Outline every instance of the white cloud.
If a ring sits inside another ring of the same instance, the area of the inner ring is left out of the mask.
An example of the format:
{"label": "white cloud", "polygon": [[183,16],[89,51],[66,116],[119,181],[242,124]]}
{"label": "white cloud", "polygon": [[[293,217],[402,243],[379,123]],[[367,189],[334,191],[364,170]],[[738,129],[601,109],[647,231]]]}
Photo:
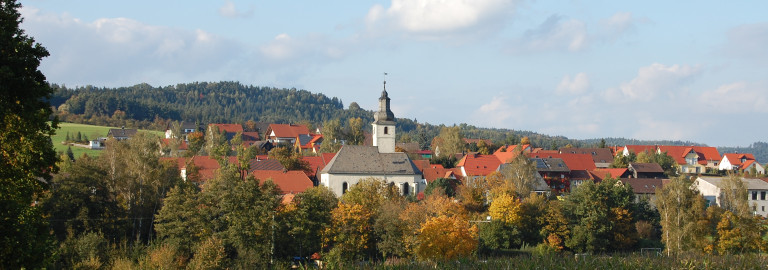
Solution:
{"label": "white cloud", "polygon": [[581,94],[585,92],[589,89],[590,85],[589,79],[586,74],[586,73],[583,72],[576,74],[572,79],[570,75],[565,75],[558,86],[557,85],[556,93],[561,94]]}
{"label": "white cloud", "polygon": [[731,115],[736,114],[764,113],[768,112],[768,101],[765,95],[768,93],[768,87],[762,86],[751,85],[745,82],[736,82],[729,84],[721,85],[715,90],[704,92],[699,98],[699,103],[706,105],[701,109],[706,108],[705,112],[717,111],[717,112]]}
{"label": "white cloud", "polygon": [[251,8],[247,10],[242,12],[238,11],[238,10],[235,5],[231,0],[227,0],[222,7],[220,7],[218,11],[221,16],[231,18],[241,18],[239,17],[245,18],[253,16],[254,12],[254,8]]}
{"label": "white cloud", "polygon": [[90,84],[110,86],[121,86],[144,82],[155,84],[170,82],[175,83],[188,81],[232,78],[231,74],[239,69],[231,70],[233,63],[238,61],[242,55],[247,53],[247,48],[238,43],[198,29],[193,31],[145,24],[128,18],[101,18],[88,23],[68,15],[48,14],[32,8],[24,8],[20,11],[25,19],[23,25],[27,32],[50,51],[51,55],[43,60],[41,67],[50,82],[79,85]]}
{"label": "white cloud", "polygon": [[516,0],[392,0],[391,5],[387,8],[380,5],[375,5],[369,10],[366,20],[369,28],[388,27],[411,34],[429,36],[449,36],[456,33],[474,30],[482,30],[490,24],[503,20],[514,11]]}
{"label": "white cloud", "polygon": [[617,12],[609,18],[601,20],[599,24],[602,31],[599,38],[605,40],[612,41],[625,34],[631,32],[635,31],[638,23],[644,23],[649,21],[645,18],[635,18],[632,13],[628,12]]}
{"label": "white cloud", "polygon": [[682,65],[675,65],[669,66],[657,63],[655,63],[649,66],[640,68],[636,77],[629,82],[623,84],[617,89],[609,89],[606,93],[609,100],[620,99],[619,101],[651,101],[661,94],[664,94],[668,97],[674,97],[683,90],[686,84],[697,75],[701,73],[702,68],[698,66]]}
{"label": "white cloud", "polygon": [[574,19],[568,20],[564,20],[560,15],[553,15],[548,18],[536,28],[526,31],[522,37],[514,42],[512,51],[539,51],[562,50],[574,52],[582,50],[586,48],[589,42],[586,24],[579,20]]}
{"label": "white cloud", "polygon": [[473,112],[473,121],[481,126],[494,127],[509,127],[520,123],[524,118],[522,115],[526,107],[523,105],[512,104],[503,96],[495,96],[487,103],[482,105]]}
{"label": "white cloud", "polygon": [[258,77],[262,83],[290,83],[292,88],[308,70],[344,57],[351,51],[350,46],[354,40],[332,41],[322,35],[313,35],[294,37],[283,33],[264,45],[246,44],[199,29],[190,30],[146,24],[129,18],[100,18],[88,23],[66,14],[45,13],[33,8],[22,8],[22,14],[25,19],[23,25],[27,32],[50,51],[51,55],[43,60],[41,68],[50,82],[71,85],[124,86],[144,82],[154,85],[163,85],[194,81],[238,80],[247,82]]}
{"label": "white cloud", "polygon": [[289,61],[290,64],[296,64],[296,61],[306,62],[309,59],[315,58],[326,61],[343,57],[345,53],[343,46],[334,44],[323,36],[317,35],[312,35],[299,38],[295,38],[285,33],[277,35],[270,43],[260,46],[260,51],[267,59],[275,61]]}

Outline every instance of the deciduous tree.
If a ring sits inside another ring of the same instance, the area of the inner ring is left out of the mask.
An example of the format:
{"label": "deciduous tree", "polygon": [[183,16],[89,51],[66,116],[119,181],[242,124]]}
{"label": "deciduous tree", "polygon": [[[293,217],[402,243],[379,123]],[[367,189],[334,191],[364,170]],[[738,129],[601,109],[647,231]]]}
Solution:
{"label": "deciduous tree", "polygon": [[421,258],[431,260],[448,260],[468,256],[474,252],[477,247],[477,226],[470,226],[469,222],[457,216],[440,216],[431,218],[426,221],[421,228],[419,236],[420,244],[416,253]]}
{"label": "deciduous tree", "polygon": [[656,195],[656,205],[660,214],[660,223],[662,227],[662,240],[665,245],[668,255],[689,250],[696,246],[696,229],[698,225],[697,220],[704,215],[704,201],[696,189],[692,187],[693,182],[687,179],[683,176],[673,178],[661,188],[657,188]]}

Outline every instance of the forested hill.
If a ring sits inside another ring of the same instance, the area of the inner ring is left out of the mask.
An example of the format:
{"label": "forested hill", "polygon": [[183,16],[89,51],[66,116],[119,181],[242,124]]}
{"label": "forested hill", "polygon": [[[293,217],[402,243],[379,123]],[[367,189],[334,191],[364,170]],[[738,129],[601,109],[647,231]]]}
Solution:
{"label": "forested hill", "polygon": [[[272,123],[298,123],[307,122],[317,125],[332,119],[339,119],[343,124],[350,118],[359,117],[368,125],[373,119],[371,111],[363,110],[354,101],[347,109],[340,99],[302,90],[244,85],[238,82],[195,82],[162,87],[154,87],[147,84],[140,84],[128,87],[110,88],[88,86],[75,88],[53,85],[56,91],[50,101],[62,121],[103,125],[155,129],[164,129],[169,121],[173,120],[203,123],[243,123],[248,120]],[[576,140],[561,136],[551,136],[529,131],[477,127],[466,124],[460,124],[463,135],[469,138],[489,139],[498,144],[515,144],[525,135],[535,146],[550,149],[556,149],[570,144],[576,147],[594,147],[600,145],[601,139]],[[398,137],[407,136],[404,141],[416,141],[426,148],[444,125],[432,125],[401,117],[398,121]],[[698,145],[694,142],[672,141],[642,141],[620,138],[605,138],[606,146],[631,144],[688,145]],[[768,160],[768,144],[757,143],[749,148],[732,149],[720,148],[722,152],[741,152],[754,153],[759,160]]]}
{"label": "forested hill", "polygon": [[155,121],[156,118],[175,120],[196,121],[202,123],[240,123],[250,120],[279,123],[306,121],[321,123],[329,119],[354,117],[371,118],[370,114],[360,110],[345,110],[341,100],[303,90],[248,86],[235,82],[217,82],[213,83],[197,82],[164,87],[154,87],[147,84],[140,84],[130,87],[108,88],[100,88],[89,86],[70,89],[63,86],[53,85],[57,90],[51,102],[59,114],[64,116],[65,120],[76,122],[108,122],[123,119],[139,120],[145,123]]}

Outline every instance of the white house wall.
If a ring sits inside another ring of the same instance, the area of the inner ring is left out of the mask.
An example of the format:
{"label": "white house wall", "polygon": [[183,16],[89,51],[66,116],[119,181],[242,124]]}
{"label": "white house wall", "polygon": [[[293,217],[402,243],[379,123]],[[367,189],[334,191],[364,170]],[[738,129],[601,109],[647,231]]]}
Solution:
{"label": "white house wall", "polygon": [[733,170],[733,167],[731,163],[725,155],[722,161],[719,166],[719,170]]}
{"label": "white house wall", "polygon": [[375,175],[353,174],[321,174],[320,184],[326,186],[339,197],[343,195],[343,183],[346,182],[349,189],[363,179],[371,178],[375,178],[383,180],[388,183],[394,183],[399,189],[402,183],[407,183],[409,186],[409,194],[417,194],[425,189],[424,182],[420,175]]}

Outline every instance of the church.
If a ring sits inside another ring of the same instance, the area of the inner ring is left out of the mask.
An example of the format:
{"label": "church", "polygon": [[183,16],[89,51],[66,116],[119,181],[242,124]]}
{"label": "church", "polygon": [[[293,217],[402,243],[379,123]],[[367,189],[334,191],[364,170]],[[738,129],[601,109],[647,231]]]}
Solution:
{"label": "church", "polygon": [[329,188],[338,196],[342,196],[347,190],[363,179],[370,178],[378,178],[396,186],[400,189],[401,194],[405,196],[417,194],[425,189],[425,183],[419,170],[413,163],[406,153],[395,152],[396,124],[394,115],[390,109],[390,99],[386,90],[386,83],[379,100],[379,110],[374,115],[373,130],[372,134],[373,146],[344,145],[335,156],[320,173],[320,184]]}

